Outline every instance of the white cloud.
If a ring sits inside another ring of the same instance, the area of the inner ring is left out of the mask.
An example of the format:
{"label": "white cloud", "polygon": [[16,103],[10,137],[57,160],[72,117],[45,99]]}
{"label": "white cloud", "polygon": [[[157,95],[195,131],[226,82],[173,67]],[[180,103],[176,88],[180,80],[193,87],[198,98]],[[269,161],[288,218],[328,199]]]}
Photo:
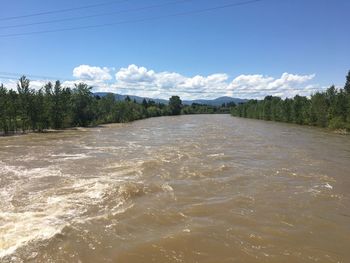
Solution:
{"label": "white cloud", "polygon": [[309,75],[298,75],[286,73],[283,73],[280,78],[274,78],[269,76],[257,75],[241,75],[237,77],[229,84],[228,89],[228,95],[244,98],[255,98],[259,99],[263,98],[268,95],[279,96],[284,98],[287,97],[292,97],[298,94],[304,96],[308,96],[318,90],[323,89],[317,85],[306,85],[306,83],[315,78],[315,74]]}
{"label": "white cloud", "polygon": [[[17,87],[18,79],[1,79],[0,77],[0,83],[3,83],[6,88],[10,90],[10,89],[13,90],[17,91]],[[48,81],[44,80],[31,80],[30,83],[30,88],[36,90],[38,90],[42,88]]]}
{"label": "white cloud", "polygon": [[207,76],[202,76],[198,75],[193,77],[187,77],[175,72],[156,72],[153,70],[149,70],[144,67],[139,67],[133,64],[128,66],[127,68],[121,68],[116,74],[116,82],[113,86],[117,91],[142,96],[166,98],[175,94],[187,99],[192,98],[209,98],[215,95],[212,90],[220,96],[224,95],[226,91],[228,76],[225,74],[215,74]]}
{"label": "white cloud", "polygon": [[300,75],[284,73],[278,78],[261,75],[241,75],[235,78],[230,83],[228,74],[221,73],[204,76],[198,75],[191,77],[187,77],[175,72],[158,72],[134,65],[131,65],[126,68],[121,68],[116,74],[116,82],[113,86],[116,92],[124,92],[144,96],[156,96],[166,98],[173,94],[177,94],[187,99],[200,98],[213,98],[226,95],[231,96],[245,98],[255,98],[259,99],[263,98],[267,95],[272,95],[284,97],[292,97],[298,94],[307,96],[321,88],[316,85],[306,85],[308,81],[313,79],[316,75]]}
{"label": "white cloud", "polygon": [[97,67],[86,65],[81,65],[73,69],[73,76],[79,79],[85,80],[98,81],[104,81],[111,80],[112,78],[111,74],[109,73],[110,71],[111,70],[105,67],[101,68],[102,67]]}
{"label": "white cloud", "polygon": [[[268,95],[284,97],[293,97],[298,94],[304,96],[308,96],[317,91],[326,88],[310,82],[315,78],[315,74],[309,75],[303,75],[284,73],[279,77],[266,76],[261,74],[243,75],[238,76],[231,80],[227,74],[223,73],[218,73],[205,76],[197,75],[190,77],[174,72],[158,72],[132,64],[117,70],[113,68],[100,67],[85,65],[81,65],[73,69],[73,76],[78,79],[74,81],[63,81],[62,86],[73,87],[75,83],[84,82],[93,87],[95,92],[102,91],[166,99],[173,95],[179,95],[182,99],[211,98],[216,98],[222,96],[230,96],[251,99],[249,98],[261,99]],[[41,88],[47,81],[41,80],[31,80],[31,87],[37,89]],[[16,80],[7,80],[3,83],[9,88],[16,89]],[[115,79],[111,76],[114,75]]]}
{"label": "white cloud", "polygon": [[128,68],[121,68],[116,74],[116,78],[119,82],[130,83],[151,83],[154,81],[155,77],[155,73],[152,69],[148,71],[145,67],[139,67],[133,64],[128,66]]}
{"label": "white cloud", "polygon": [[7,79],[9,78],[3,79],[0,78],[0,84],[4,84],[5,87],[10,90],[10,89],[15,90],[17,90],[17,80],[13,79]]}
{"label": "white cloud", "polygon": [[183,85],[185,78],[181,75],[177,73],[162,72],[157,74],[157,77],[155,82],[156,86],[160,87],[164,89],[169,89]]}

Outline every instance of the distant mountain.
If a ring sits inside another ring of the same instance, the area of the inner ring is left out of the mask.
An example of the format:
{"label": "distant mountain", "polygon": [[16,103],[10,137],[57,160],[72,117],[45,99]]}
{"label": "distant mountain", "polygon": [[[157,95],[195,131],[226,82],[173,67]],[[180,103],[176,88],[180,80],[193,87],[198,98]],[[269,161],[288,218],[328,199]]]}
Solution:
{"label": "distant mountain", "polygon": [[113,94],[115,97],[117,101],[122,101],[126,99],[128,97],[132,100],[136,99],[136,102],[141,103],[142,103],[143,99],[146,99],[147,101],[151,100],[157,102],[155,103],[159,103],[168,104],[168,100],[162,99],[156,99],[145,97],[136,96],[132,95],[124,95],[112,93],[106,92],[95,92],[94,95],[102,97],[106,96],[108,94]]}
{"label": "distant mountain", "polygon": [[[191,105],[192,103],[203,104],[214,106],[220,106],[224,103],[228,103],[233,102],[236,104],[243,103],[247,101],[248,100],[243,99],[224,96],[225,97],[221,97],[214,99],[210,100],[206,99],[188,100],[183,100],[183,104],[187,105]],[[136,102],[141,103],[145,98],[148,102],[150,100],[154,101],[158,103],[168,104],[168,100],[162,99],[143,97],[131,95],[125,95],[111,93],[115,96],[116,100],[120,101],[124,100],[128,96],[132,100],[136,99]],[[110,93],[106,92],[97,92],[93,94],[97,96],[103,97]]]}
{"label": "distant mountain", "polygon": [[189,105],[193,103],[204,104],[214,106],[220,106],[224,103],[228,103],[233,102],[236,104],[243,103],[247,101],[248,100],[243,99],[224,96],[225,97],[220,97],[215,99],[209,100],[205,99],[191,100],[184,100],[183,102],[184,104]]}

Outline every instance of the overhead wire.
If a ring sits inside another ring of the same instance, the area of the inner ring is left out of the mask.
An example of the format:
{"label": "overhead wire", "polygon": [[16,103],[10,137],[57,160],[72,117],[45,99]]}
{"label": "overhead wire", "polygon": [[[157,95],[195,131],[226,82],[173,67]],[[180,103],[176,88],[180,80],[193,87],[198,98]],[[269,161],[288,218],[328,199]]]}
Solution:
{"label": "overhead wire", "polygon": [[5,17],[0,17],[0,21],[13,20],[26,18],[39,16],[53,14],[62,13],[80,10],[109,5],[117,3],[120,3],[129,1],[131,0],[115,0],[113,1],[105,2],[97,4],[94,4],[76,7],[47,11],[40,12],[22,15],[17,16]]}
{"label": "overhead wire", "polygon": [[52,33],[81,30],[84,29],[101,28],[105,27],[125,24],[145,22],[149,21],[156,20],[173,17],[185,16],[202,13],[209,12],[222,9],[235,7],[240,6],[247,5],[263,1],[264,0],[249,0],[247,1],[243,1],[241,2],[228,4],[212,7],[188,11],[165,15],[136,19],[132,20],[128,20],[116,22],[100,24],[83,26],[74,27],[49,30],[36,31],[20,33],[16,33],[4,34],[0,35],[0,38],[19,36],[35,35],[39,34]]}
{"label": "overhead wire", "polygon": [[[200,13],[213,11],[221,9],[233,7],[238,6],[246,5],[262,1],[264,0],[249,0],[236,3],[227,4],[213,7],[200,9],[189,11],[176,13],[172,14],[153,17],[132,20],[128,20],[111,23],[93,25],[76,27],[59,29],[53,30],[47,30],[31,32],[19,33],[0,35],[0,37],[4,37],[17,36],[38,34],[56,32],[69,31],[83,29],[96,28],[131,23],[135,23],[148,21],[161,19],[171,17],[183,16]],[[77,8],[64,9],[60,10],[44,12],[14,17],[0,18],[0,20],[21,18],[41,15],[46,14],[50,14],[62,12],[66,12],[85,8],[89,8],[108,4],[118,2],[123,2],[128,0],[121,1],[115,1],[107,2],[100,4],[85,6]],[[41,80],[52,80],[63,79],[66,81],[81,81],[67,78],[58,78],[54,77],[31,75],[27,74],[25,75],[31,78],[38,78]],[[14,80],[15,76],[22,76],[22,74],[16,73],[0,72],[0,79],[7,79]],[[183,0],[179,1],[169,2],[162,5],[155,5],[146,7],[136,8],[132,10],[123,10],[129,12],[136,10],[139,10],[152,8],[165,5],[170,4],[185,2],[191,0]],[[211,93],[214,91],[202,91],[176,90],[177,92],[196,93],[198,94],[203,93]],[[139,90],[143,91],[146,89],[138,88],[134,88],[130,89],[128,88],[118,87],[118,89],[125,90]],[[96,16],[105,15],[106,14],[101,14],[97,15],[85,16],[86,18]],[[217,92],[227,92],[224,90],[217,90]],[[65,22],[65,19],[60,20]]]}
{"label": "overhead wire", "polygon": [[13,79],[11,80],[17,79],[22,76],[24,75],[27,77],[32,78],[38,80],[57,80],[62,79],[65,81],[76,81],[76,80],[71,78],[67,78],[48,76],[37,75],[27,74],[18,73],[8,72],[0,72],[0,79]]}
{"label": "overhead wire", "polygon": [[26,27],[35,25],[50,24],[54,23],[63,22],[73,21],[80,20],[97,17],[112,15],[126,13],[138,11],[148,10],[151,9],[165,6],[175,4],[189,2],[193,0],[180,0],[178,1],[167,2],[165,3],[159,4],[128,9],[102,13],[90,15],[81,16],[75,17],[58,19],[43,21],[36,22],[30,23],[26,23],[14,25],[0,26],[0,29],[6,29],[13,28]]}

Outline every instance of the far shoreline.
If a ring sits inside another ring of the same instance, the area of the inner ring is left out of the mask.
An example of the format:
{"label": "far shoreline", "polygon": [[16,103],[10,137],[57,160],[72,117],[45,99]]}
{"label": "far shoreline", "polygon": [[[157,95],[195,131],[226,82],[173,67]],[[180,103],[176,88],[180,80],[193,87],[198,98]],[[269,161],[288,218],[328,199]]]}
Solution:
{"label": "far shoreline", "polygon": [[345,129],[334,129],[327,127],[322,127],[311,125],[303,125],[295,123],[291,123],[275,121],[269,121],[258,119],[238,117],[239,116],[233,116],[227,113],[204,113],[198,114],[183,114],[177,115],[157,116],[134,120],[127,122],[115,122],[99,124],[85,127],[84,126],[70,127],[59,129],[46,129],[42,131],[35,131],[31,130],[12,132],[14,133],[4,134],[2,131],[0,134],[0,138],[10,138],[29,135],[34,134],[53,134],[62,133],[68,131],[75,131],[87,129],[104,128],[109,125],[122,124],[129,124],[149,119],[165,117],[179,117],[184,116],[207,115],[229,115],[233,118],[237,118],[242,119],[260,121],[265,122],[269,122],[278,124],[286,124],[297,127],[314,128],[318,130],[325,131],[338,135],[349,136],[350,132]]}

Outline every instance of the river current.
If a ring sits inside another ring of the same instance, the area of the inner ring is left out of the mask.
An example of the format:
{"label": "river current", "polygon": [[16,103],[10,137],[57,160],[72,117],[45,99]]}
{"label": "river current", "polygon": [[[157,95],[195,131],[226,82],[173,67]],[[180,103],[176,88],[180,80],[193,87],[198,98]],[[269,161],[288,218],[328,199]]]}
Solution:
{"label": "river current", "polygon": [[350,262],[350,137],[336,134],[322,129],[287,124],[236,118],[226,115],[190,115],[186,116],[153,118],[126,124],[114,124],[91,128],[0,138],[0,262],[184,262]]}

